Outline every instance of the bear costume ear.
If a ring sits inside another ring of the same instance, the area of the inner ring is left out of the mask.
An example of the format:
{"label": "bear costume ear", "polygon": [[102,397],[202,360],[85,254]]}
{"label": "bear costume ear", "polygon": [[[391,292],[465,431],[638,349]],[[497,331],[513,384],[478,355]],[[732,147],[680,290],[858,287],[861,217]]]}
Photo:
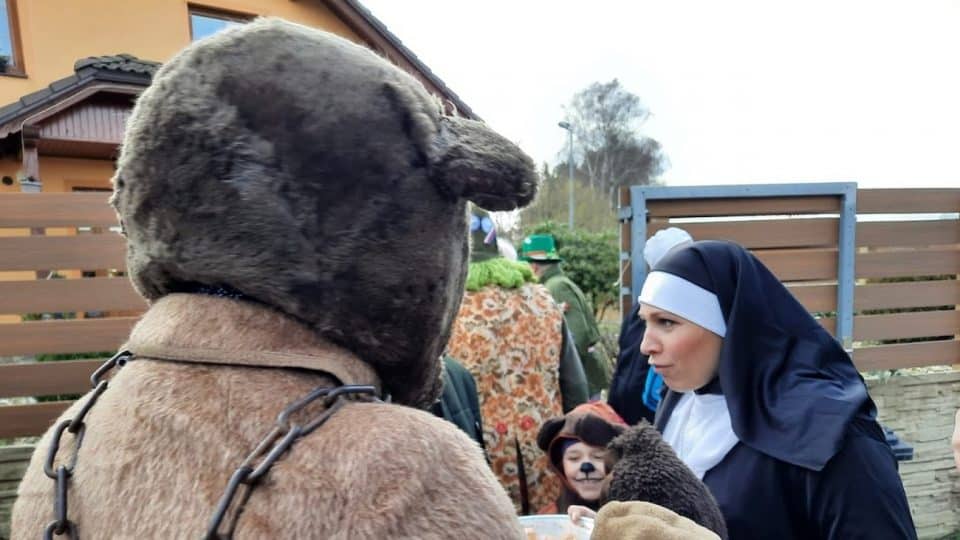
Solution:
{"label": "bear costume ear", "polygon": [[555,417],[544,422],[539,431],[537,437],[537,445],[542,451],[547,452],[552,441],[553,441],[564,425],[566,420],[564,417]]}
{"label": "bear costume ear", "polygon": [[657,445],[657,441],[662,441],[661,436],[651,424],[642,418],[634,427],[620,427],[619,434],[606,445],[608,466],[612,466],[628,455],[637,456],[647,456]]}
{"label": "bear costume ear", "polygon": [[452,200],[467,200],[482,208],[493,211],[511,210],[525,206],[532,201],[538,190],[538,177],[532,160],[514,144],[479,121],[442,114],[442,107],[436,102],[426,102],[409,88],[389,81],[383,85],[384,96],[402,116],[403,128],[415,146],[418,154],[417,166],[424,161],[429,170],[429,176],[439,191]]}
{"label": "bear costume ear", "polygon": [[536,196],[538,181],[532,160],[515,145],[480,122],[452,116],[441,116],[440,129],[434,139],[430,153],[431,176],[441,191],[453,197],[466,199],[487,210],[496,211],[510,210],[527,205]]}
{"label": "bear costume ear", "polygon": [[624,432],[626,426],[608,422],[602,418],[593,414],[588,414],[577,421],[574,431],[579,439],[592,446],[605,447],[615,438]]}

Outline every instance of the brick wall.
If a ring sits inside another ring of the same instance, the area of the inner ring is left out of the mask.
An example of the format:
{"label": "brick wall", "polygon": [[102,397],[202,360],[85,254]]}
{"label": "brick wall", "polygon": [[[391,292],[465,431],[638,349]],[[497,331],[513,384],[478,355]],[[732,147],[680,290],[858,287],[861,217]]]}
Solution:
{"label": "brick wall", "polygon": [[960,474],[956,471],[950,445],[956,409],[960,408],[960,371],[920,375],[894,376],[884,380],[868,380],[868,388],[878,407],[880,422],[894,430],[899,438],[914,448],[914,460],[900,463],[900,472],[909,500],[919,539],[938,539],[960,530]]}

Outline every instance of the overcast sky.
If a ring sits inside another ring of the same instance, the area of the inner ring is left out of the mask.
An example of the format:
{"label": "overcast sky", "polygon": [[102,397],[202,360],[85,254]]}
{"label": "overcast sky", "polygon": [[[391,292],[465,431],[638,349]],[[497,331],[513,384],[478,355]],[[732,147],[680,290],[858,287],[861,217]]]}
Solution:
{"label": "overcast sky", "polygon": [[672,167],[661,177],[669,185],[787,182],[794,181],[858,181],[862,187],[960,186],[960,0],[809,0],[790,2],[759,0],[694,1],[690,0],[581,1],[543,0],[360,0],[481,117],[540,162],[556,163],[567,133],[557,126],[572,95],[593,82],[618,78],[626,89],[638,95],[652,113],[643,133],[660,141]]}

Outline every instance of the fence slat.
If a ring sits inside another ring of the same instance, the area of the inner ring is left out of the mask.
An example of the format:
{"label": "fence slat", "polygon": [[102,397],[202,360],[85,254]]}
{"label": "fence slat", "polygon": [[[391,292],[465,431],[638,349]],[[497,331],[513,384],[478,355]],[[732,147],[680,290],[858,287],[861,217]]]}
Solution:
{"label": "fence slat", "polygon": [[103,363],[104,359],[82,360],[0,365],[0,397],[18,397],[84,393],[90,389],[91,384],[89,379],[92,373]]}
{"label": "fence slat", "polygon": [[118,225],[118,219],[115,212],[108,204],[110,193],[96,192],[87,193],[8,193],[0,195],[0,227],[57,227],[92,226],[109,227]]}
{"label": "fence slat", "polygon": [[960,305],[960,280],[939,280],[937,281],[923,281],[869,284],[856,287],[854,297],[856,310],[865,310]]}
{"label": "fence slat", "polygon": [[4,406],[0,407],[0,438],[8,438],[41,435],[49,428],[59,415],[71,405],[73,401],[57,401],[24,405]]}
{"label": "fence slat", "polygon": [[956,275],[960,269],[960,249],[922,249],[906,251],[859,253],[856,258],[856,278],[950,275]]}
{"label": "fence slat", "polygon": [[146,307],[146,302],[135,292],[128,278],[51,279],[47,280],[0,282],[0,313],[8,314],[103,311],[143,311]]}
{"label": "fence slat", "polygon": [[814,218],[812,219],[777,220],[763,220],[677,224],[654,220],[650,223],[648,233],[651,235],[662,229],[673,226],[678,226],[689,232],[696,240],[732,240],[748,248],[823,247],[837,247],[839,220],[830,218]]}
{"label": "fence slat", "polygon": [[814,196],[810,197],[754,198],[706,199],[676,200],[653,200],[647,202],[649,217],[701,217],[751,215],[765,215],[769,214],[780,215],[836,213],[840,211],[840,197],[828,196]]}
{"label": "fence slat", "polygon": [[[854,309],[858,311],[869,310],[960,305],[960,280],[936,280],[889,283],[876,283],[856,286],[854,297]],[[795,283],[786,285],[791,292],[810,312],[836,311],[836,285],[808,285]]]}
{"label": "fence slat", "polygon": [[858,341],[869,340],[880,340],[937,336],[949,336],[960,332],[960,311],[952,310],[912,312],[889,314],[856,316],[854,320],[854,339]]}
{"label": "fence slat", "polygon": [[[941,310],[937,311],[913,312],[873,315],[858,315],[854,317],[854,341],[881,340],[891,340],[909,338],[948,336],[956,334],[960,328],[960,311],[952,310]],[[817,320],[831,335],[835,335],[835,327],[836,321],[834,317],[822,317]]]}
{"label": "fence slat", "polygon": [[920,188],[910,189],[859,189],[857,195],[857,213],[950,213],[957,212],[960,207],[960,190],[956,189]]}
{"label": "fence slat", "polygon": [[[648,231],[650,235],[671,226],[679,226],[687,231],[697,240],[732,240],[751,249],[797,247],[817,247],[836,246],[838,241],[838,218],[811,218],[805,219],[731,221],[700,223],[672,223],[663,219],[651,219]],[[857,246],[923,246],[960,244],[960,223],[956,220],[937,220],[933,221],[879,222],[862,222],[857,225]]]}
{"label": "fence slat", "polygon": [[836,320],[834,317],[823,317],[816,320],[827,330],[830,335],[835,336],[835,332]]}
{"label": "fence slat", "polygon": [[937,220],[931,221],[896,222],[862,222],[858,224],[856,241],[858,246],[920,246],[960,244],[960,223],[956,220]]}
{"label": "fence slat", "polygon": [[[960,249],[949,248],[903,251],[858,253],[856,257],[856,278],[868,278],[938,275],[955,275],[960,269]],[[837,275],[837,251],[830,249],[778,249],[776,250],[757,250],[753,252],[782,281],[822,280],[835,279]]]}
{"label": "fence slat", "polygon": [[793,295],[809,312],[837,311],[836,301],[837,285],[797,285],[796,284],[786,286]]}
{"label": "fence slat", "polygon": [[121,235],[112,233],[69,236],[52,236],[6,237],[0,238],[0,270],[71,269],[125,269],[125,240]]}
{"label": "fence slat", "polygon": [[27,355],[43,353],[63,353],[113,351],[125,341],[138,318],[134,317],[118,317],[113,318],[74,320],[39,321],[14,324],[0,324],[0,356]]}
{"label": "fence slat", "polygon": [[[620,251],[622,252],[629,253],[631,249],[632,236],[631,227],[631,222],[628,220],[619,223]],[[632,283],[631,260],[627,259],[618,263],[618,267],[620,278],[620,285],[629,289]],[[619,190],[619,207],[626,208],[630,207],[631,201],[630,191],[628,187],[621,187]],[[631,295],[619,296],[620,309],[622,314],[626,314],[630,309],[632,305]]]}
{"label": "fence slat", "polygon": [[753,253],[782,281],[792,281],[837,279],[837,251],[833,249],[799,249],[797,250],[758,250]]}
{"label": "fence slat", "polygon": [[856,349],[852,355],[857,368],[864,371],[916,367],[935,365],[948,365],[960,363],[960,340],[945,340],[914,343],[898,344]]}

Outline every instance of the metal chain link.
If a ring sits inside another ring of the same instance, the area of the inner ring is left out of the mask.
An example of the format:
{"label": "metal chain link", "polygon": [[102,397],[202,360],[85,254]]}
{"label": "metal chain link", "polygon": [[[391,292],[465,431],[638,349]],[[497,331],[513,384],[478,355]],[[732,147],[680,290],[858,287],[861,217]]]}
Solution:
{"label": "metal chain link", "polygon": [[[96,370],[91,377],[93,392],[74,418],[62,421],[57,427],[51,440],[44,466],[44,473],[55,482],[54,520],[47,525],[43,537],[48,539],[65,534],[72,540],[78,539],[77,525],[68,516],[68,484],[76,465],[78,453],[85,433],[85,424],[84,419],[98,399],[107,388],[108,382],[100,379],[114,367],[122,367],[133,354],[128,351],[120,351]],[[75,440],[73,451],[69,459],[69,465],[60,465],[54,469],[56,458],[61,444],[61,440],[65,431],[71,433]]]}
{"label": "metal chain link", "polygon": [[[371,402],[380,401],[376,395],[376,387],[368,385],[344,385],[331,388],[318,388],[288,406],[279,414],[275,425],[256,447],[244,460],[231,477],[217,507],[204,538],[208,540],[216,540],[232,538],[237,521],[252,491],[268,472],[274,463],[300,438],[317,429],[333,416],[342,406],[351,401],[360,401]],[[320,398],[323,398],[324,410],[311,420],[301,424],[292,420],[292,416]],[[241,484],[246,488],[238,503],[233,503]],[[224,533],[219,532],[228,512],[231,516]]]}

